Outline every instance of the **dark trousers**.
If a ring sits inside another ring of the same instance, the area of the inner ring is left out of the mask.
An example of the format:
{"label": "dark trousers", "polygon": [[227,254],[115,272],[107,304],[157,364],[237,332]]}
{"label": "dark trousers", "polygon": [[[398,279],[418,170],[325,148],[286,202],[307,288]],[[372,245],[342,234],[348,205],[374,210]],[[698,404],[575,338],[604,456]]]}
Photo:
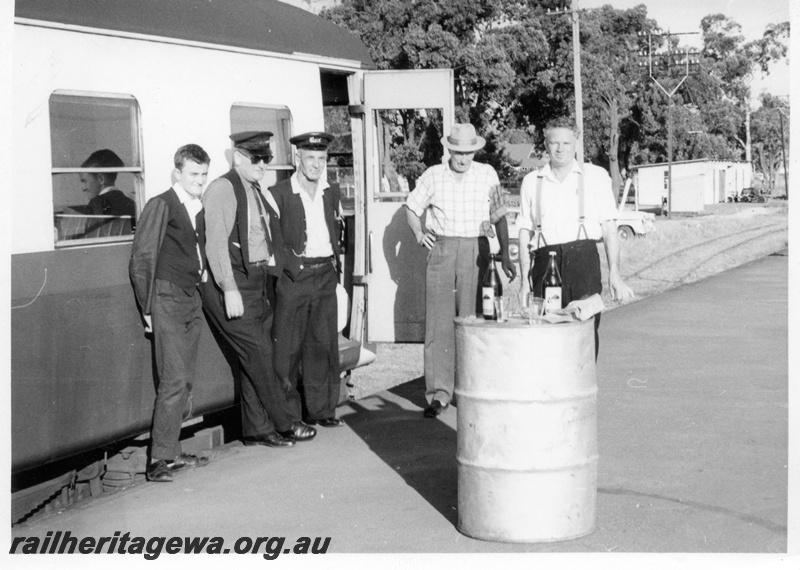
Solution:
{"label": "dark trousers", "polygon": [[[532,291],[539,297],[543,297],[543,286],[546,270],[549,264],[549,251],[555,251],[558,267],[562,280],[562,308],[566,307],[571,301],[585,299],[594,294],[602,294],[602,280],[599,255],[596,242],[592,240],[577,240],[572,242],[539,248],[531,254],[531,267]],[[599,352],[599,335],[600,313],[594,316],[595,332],[595,347],[596,359]]]}
{"label": "dark trousers", "polygon": [[223,292],[210,281],[202,285],[203,303],[211,322],[236,353],[242,374],[241,383],[242,432],[245,437],[267,435],[276,431],[284,431],[291,428],[291,421],[284,411],[285,389],[280,386],[273,369],[273,349],[270,334],[273,317],[273,311],[269,301],[269,292],[274,278],[267,273],[266,267],[250,266],[248,275],[234,269],[234,276],[243,301],[244,313],[240,318],[228,319],[225,313]]}
{"label": "dark trousers", "polygon": [[277,302],[273,330],[273,338],[275,346],[275,369],[281,382],[290,386],[286,400],[286,412],[294,420],[301,420],[303,400],[298,390],[299,381],[302,375],[303,391],[308,419],[315,420],[333,417],[339,396],[340,388],[336,289],[337,275],[332,261],[315,268],[303,268],[294,281],[285,274],[280,277],[276,289]]}
{"label": "dark trousers", "polygon": [[179,437],[183,418],[195,370],[199,339],[203,324],[202,305],[199,291],[195,290],[190,294],[168,281],[156,278],[152,309],[152,319],[156,365],[158,381],[151,434],[151,460],[174,460],[181,452]]}

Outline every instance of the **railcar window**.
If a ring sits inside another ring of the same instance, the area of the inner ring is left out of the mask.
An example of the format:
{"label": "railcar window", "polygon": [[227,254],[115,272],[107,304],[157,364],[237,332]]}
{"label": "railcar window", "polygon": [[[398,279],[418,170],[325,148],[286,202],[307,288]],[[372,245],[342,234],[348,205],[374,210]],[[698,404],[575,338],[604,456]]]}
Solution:
{"label": "railcar window", "polygon": [[325,131],[334,135],[335,139],[328,147],[327,179],[329,183],[335,183],[339,185],[346,214],[352,210],[355,192],[354,169],[350,118],[347,105],[332,105],[324,107],[324,115]]}
{"label": "railcar window", "polygon": [[286,106],[276,106],[245,103],[234,103],[231,108],[230,116],[232,133],[252,130],[257,131],[272,131],[271,148],[274,157],[267,167],[268,171],[261,183],[262,188],[266,188],[290,176],[294,169],[290,140],[291,134],[291,111]]}
{"label": "railcar window", "polygon": [[441,163],[444,152],[441,142],[443,119],[442,109],[383,109],[374,111],[374,135],[377,142],[381,177],[380,190],[374,193],[373,200],[380,202],[405,202],[409,192],[416,188],[416,181],[428,167]]}
{"label": "railcar window", "polygon": [[54,216],[54,235],[56,247],[60,247],[131,240],[135,227],[137,196],[141,195],[143,175],[138,102],[131,96],[55,91],[49,100]]}

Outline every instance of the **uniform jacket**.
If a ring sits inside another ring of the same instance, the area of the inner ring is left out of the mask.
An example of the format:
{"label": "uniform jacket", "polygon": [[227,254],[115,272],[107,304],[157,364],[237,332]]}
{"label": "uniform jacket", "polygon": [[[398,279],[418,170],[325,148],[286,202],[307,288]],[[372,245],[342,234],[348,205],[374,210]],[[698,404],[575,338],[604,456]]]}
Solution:
{"label": "uniform jacket", "polygon": [[[233,169],[221,177],[227,179],[232,185],[237,202],[236,221],[229,236],[229,254],[232,268],[248,274],[249,247],[248,242],[248,231],[249,226],[246,190],[240,176]],[[283,248],[283,241],[281,235],[281,229],[277,213],[261,193],[259,191],[258,195],[269,221],[269,227],[276,266],[268,268],[268,272],[277,276],[282,272],[282,256],[280,252]]]}
{"label": "uniform jacket", "polygon": [[[307,237],[305,211],[301,197],[292,191],[291,179],[287,179],[269,189],[278,207],[279,223],[283,240],[283,246],[279,251],[283,269],[293,280],[301,270],[302,260],[302,255],[306,248]],[[333,251],[335,265],[339,271],[340,245],[340,238],[342,230],[340,211],[340,190],[338,185],[334,184],[324,189],[323,202],[326,223]]]}

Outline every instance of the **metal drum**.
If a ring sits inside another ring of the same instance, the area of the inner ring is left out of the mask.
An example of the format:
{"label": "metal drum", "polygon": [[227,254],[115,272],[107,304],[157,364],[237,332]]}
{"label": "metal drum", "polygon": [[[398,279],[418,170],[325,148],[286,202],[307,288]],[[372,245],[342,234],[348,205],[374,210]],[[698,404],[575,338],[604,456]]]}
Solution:
{"label": "metal drum", "polygon": [[593,320],[576,323],[530,325],[518,319],[497,324],[473,317],[456,319],[456,376],[458,491],[459,531],[477,539],[506,542],[545,542],[572,539],[592,533],[595,525],[597,479],[596,376]]}

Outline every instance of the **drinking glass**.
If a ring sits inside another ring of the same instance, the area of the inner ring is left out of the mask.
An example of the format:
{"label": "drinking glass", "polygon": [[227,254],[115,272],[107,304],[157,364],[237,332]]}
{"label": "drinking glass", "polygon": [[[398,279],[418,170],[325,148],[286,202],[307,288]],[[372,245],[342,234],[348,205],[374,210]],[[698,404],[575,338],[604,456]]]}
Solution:
{"label": "drinking glass", "polygon": [[545,301],[542,297],[537,297],[532,291],[526,295],[524,303],[526,307],[526,312],[529,324],[534,324],[540,322],[544,312]]}
{"label": "drinking glass", "polygon": [[497,318],[497,322],[504,322],[508,319],[507,308],[507,300],[503,297],[495,297],[494,301]]}

